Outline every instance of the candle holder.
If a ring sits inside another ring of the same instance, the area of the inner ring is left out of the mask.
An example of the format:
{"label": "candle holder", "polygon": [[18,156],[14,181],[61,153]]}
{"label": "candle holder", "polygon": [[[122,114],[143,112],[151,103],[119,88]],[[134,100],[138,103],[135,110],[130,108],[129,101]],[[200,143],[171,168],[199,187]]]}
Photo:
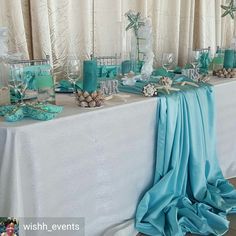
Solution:
{"label": "candle holder", "polygon": [[105,98],[104,97],[102,92],[100,91],[95,91],[91,93],[86,91],[80,91],[82,90],[78,91],[77,92],[77,98],[78,104],[80,107],[87,108],[92,108],[99,107],[103,106]]}
{"label": "candle holder", "polygon": [[52,69],[50,65],[49,56],[46,56],[46,59],[27,60],[9,59],[8,62],[10,66],[10,70],[11,72],[9,82],[10,80],[10,85],[17,98],[18,97],[22,104],[24,99],[28,96],[25,97],[26,91],[30,97],[28,98],[37,99],[38,102],[55,104],[55,95],[54,82],[52,74]]}

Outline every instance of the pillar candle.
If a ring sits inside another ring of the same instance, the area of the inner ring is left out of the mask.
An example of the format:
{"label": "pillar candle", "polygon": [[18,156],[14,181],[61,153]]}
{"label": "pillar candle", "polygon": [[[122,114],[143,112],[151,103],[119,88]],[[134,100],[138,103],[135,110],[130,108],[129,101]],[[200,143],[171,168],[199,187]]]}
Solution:
{"label": "pillar candle", "polygon": [[118,18],[117,17],[118,22],[122,22],[123,13],[122,12],[122,1],[124,0],[119,0],[117,4],[118,4],[117,10]]}
{"label": "pillar candle", "polygon": [[91,93],[97,90],[97,62],[93,60],[86,60],[88,61],[84,61],[83,66],[83,90],[88,92]]}
{"label": "pillar candle", "polygon": [[234,50],[234,63],[233,67],[236,68],[236,50]]}
{"label": "pillar candle", "polygon": [[228,50],[225,50],[224,61],[224,68],[228,69],[229,68],[233,68],[234,66],[234,50],[230,49],[226,49]]}

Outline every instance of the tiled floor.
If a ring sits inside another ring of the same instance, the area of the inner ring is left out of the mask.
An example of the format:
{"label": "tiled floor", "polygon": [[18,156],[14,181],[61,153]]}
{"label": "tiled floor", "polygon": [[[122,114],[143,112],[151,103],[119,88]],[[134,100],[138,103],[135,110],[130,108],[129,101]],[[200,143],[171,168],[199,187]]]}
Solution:
{"label": "tiled floor", "polygon": [[[228,217],[228,218],[230,222],[230,230],[228,231],[229,232],[224,235],[226,236],[236,236],[236,215],[231,215],[229,216]],[[236,188],[236,178],[232,179],[230,179],[230,181]],[[144,236],[146,235],[140,234],[136,235],[139,236]],[[187,236],[193,236],[192,234],[188,234]]]}

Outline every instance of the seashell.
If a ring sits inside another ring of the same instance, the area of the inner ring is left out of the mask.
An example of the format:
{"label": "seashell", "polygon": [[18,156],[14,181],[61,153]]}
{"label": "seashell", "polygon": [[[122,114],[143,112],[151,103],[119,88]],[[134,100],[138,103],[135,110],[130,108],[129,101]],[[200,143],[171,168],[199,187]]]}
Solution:
{"label": "seashell", "polygon": [[90,103],[89,101],[89,107],[96,107],[96,102],[95,101],[91,101]]}
{"label": "seashell", "polygon": [[78,90],[77,93],[78,96],[82,95],[83,92],[80,90]]}
{"label": "seashell", "polygon": [[227,72],[231,72],[231,69],[229,68],[228,67]]}
{"label": "seashell", "polygon": [[87,96],[89,97],[86,97],[86,101],[89,102],[91,102],[93,100],[91,96]]}
{"label": "seashell", "polygon": [[224,72],[225,77],[228,73],[226,72]]}
{"label": "seashell", "polygon": [[224,74],[220,74],[220,77],[223,78],[224,78]]}
{"label": "seashell", "polygon": [[101,100],[97,100],[99,101],[96,101],[96,106],[99,107],[103,105],[103,102]]}
{"label": "seashell", "polygon": [[97,96],[101,96],[99,97],[103,96],[103,92],[101,91],[97,91]]}
{"label": "seashell", "polygon": [[87,98],[90,94],[86,91],[85,90],[83,94],[84,98]]}
{"label": "seashell", "polygon": [[98,94],[96,91],[92,93],[91,96],[92,98],[96,98]]}
{"label": "seashell", "polygon": [[79,96],[79,101],[81,102],[85,100],[84,96],[82,95]]}
{"label": "seashell", "polygon": [[232,72],[236,72],[236,68],[234,68],[233,67]]}
{"label": "seashell", "polygon": [[99,94],[101,95],[99,95],[95,98],[93,99],[97,101],[98,100],[103,100],[104,99],[103,95]]}
{"label": "seashell", "polygon": [[226,78],[230,78],[230,76],[232,75],[228,74],[227,73]]}
{"label": "seashell", "polygon": [[88,107],[89,106],[87,102],[86,101],[82,101],[79,105],[82,107]]}

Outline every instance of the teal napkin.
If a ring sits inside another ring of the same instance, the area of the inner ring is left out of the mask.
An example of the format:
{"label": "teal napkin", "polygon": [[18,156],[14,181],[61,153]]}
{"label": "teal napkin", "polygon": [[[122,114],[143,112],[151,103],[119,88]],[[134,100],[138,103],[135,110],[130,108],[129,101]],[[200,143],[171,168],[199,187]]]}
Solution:
{"label": "teal napkin", "polygon": [[120,66],[116,65],[100,65],[97,67],[98,73],[98,77],[107,78],[113,78],[117,76],[118,67]]}
{"label": "teal napkin", "polygon": [[[57,86],[56,85],[56,89],[60,92],[73,92],[73,84],[67,80],[61,80]],[[76,83],[76,88],[80,90],[83,88],[83,82],[80,80],[79,79]]]}
{"label": "teal napkin", "polygon": [[50,104],[27,104],[23,105],[16,105],[0,106],[0,116],[4,116],[4,119],[9,122],[15,122],[21,120],[25,117],[28,117],[36,120],[40,120],[45,121],[50,120],[56,117],[57,114],[62,112],[63,108],[62,106],[58,106]]}
{"label": "teal napkin", "polygon": [[144,86],[145,86],[150,83],[157,83],[159,81],[160,77],[158,76],[153,76],[147,81],[137,81],[135,84],[135,86],[131,86],[125,85],[122,84],[122,81],[119,81],[119,90],[120,92],[124,92],[129,93],[142,95],[142,93]]}

